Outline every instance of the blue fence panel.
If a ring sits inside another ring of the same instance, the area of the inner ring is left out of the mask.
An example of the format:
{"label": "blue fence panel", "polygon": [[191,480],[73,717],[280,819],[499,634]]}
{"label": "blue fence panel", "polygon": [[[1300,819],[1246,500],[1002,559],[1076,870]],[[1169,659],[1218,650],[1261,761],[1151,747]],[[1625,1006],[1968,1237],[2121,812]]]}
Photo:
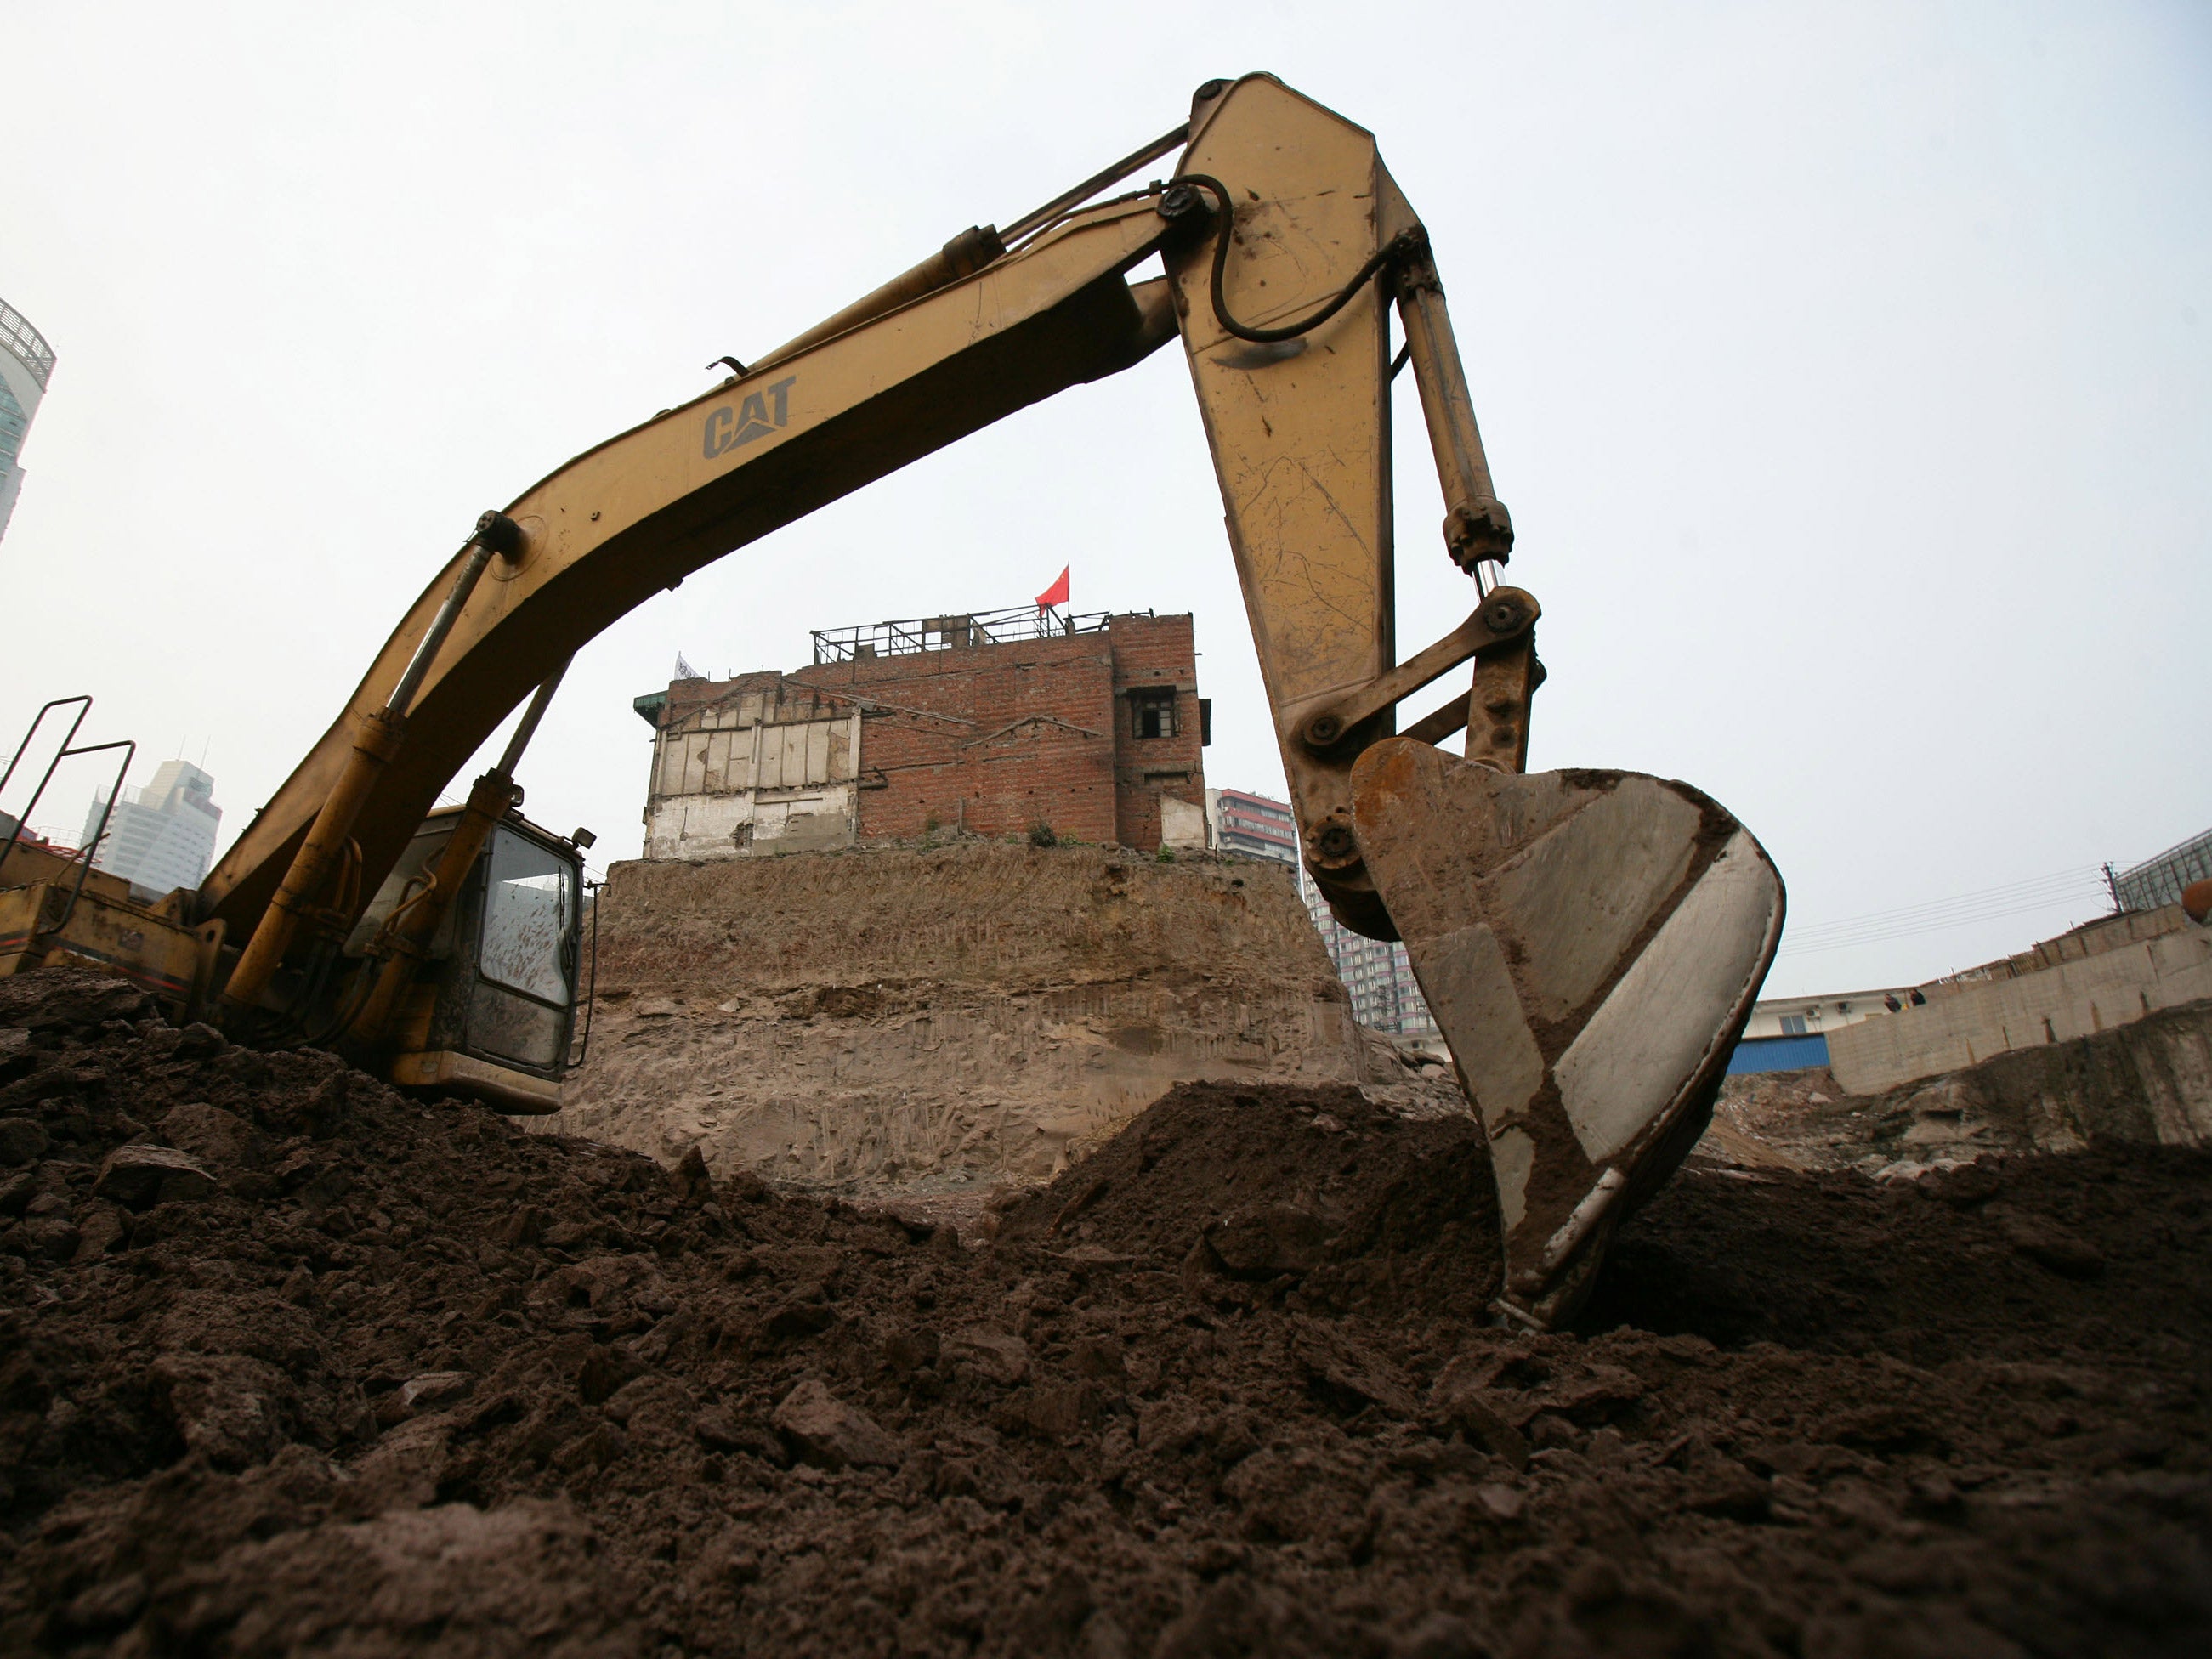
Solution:
{"label": "blue fence panel", "polygon": [[1730,1075],[1803,1069],[1828,1066],[1830,1060],[1826,1037],[1821,1034],[1803,1035],[1740,1040],[1731,1056],[1726,1072]]}

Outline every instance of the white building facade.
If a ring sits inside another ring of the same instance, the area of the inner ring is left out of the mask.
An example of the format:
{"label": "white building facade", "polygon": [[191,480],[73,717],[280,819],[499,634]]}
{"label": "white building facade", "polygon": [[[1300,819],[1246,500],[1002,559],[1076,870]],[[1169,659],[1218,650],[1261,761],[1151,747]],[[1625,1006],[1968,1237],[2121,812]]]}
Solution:
{"label": "white building facade", "polygon": [[1916,987],[1904,986],[1794,997],[1765,998],[1756,1002],[1743,1036],[1747,1040],[1787,1036],[1819,1036],[1926,999]]}
{"label": "white building facade", "polygon": [[198,888],[212,864],[222,811],[212,802],[213,778],[190,763],[172,760],[162,763],[148,786],[123,791],[109,813],[104,836],[100,821],[107,803],[95,797],[87,817],[82,842],[88,847],[100,836],[93,860],[94,867],[122,878],[138,888],[161,896],[179,888]]}
{"label": "white building facade", "polygon": [[732,678],[728,682],[678,681],[671,690],[694,694],[673,718],[664,718],[670,693],[637,698],[634,706],[655,728],[653,769],[646,817],[646,859],[690,860],[850,847],[858,836],[861,715],[858,705],[769,672]]}

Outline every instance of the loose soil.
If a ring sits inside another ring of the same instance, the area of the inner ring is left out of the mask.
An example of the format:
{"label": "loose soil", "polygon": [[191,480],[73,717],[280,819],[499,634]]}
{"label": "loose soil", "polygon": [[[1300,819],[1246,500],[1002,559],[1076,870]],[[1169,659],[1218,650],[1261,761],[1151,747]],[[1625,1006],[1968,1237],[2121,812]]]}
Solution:
{"label": "loose soil", "polygon": [[942,1654],[1496,1656],[2198,1654],[2212,1637],[2207,1358],[2212,1356],[2212,1156],[2154,1148],[1986,1160],[1909,1182],[1692,1164],[1628,1227],[1583,1331],[1528,1337],[1487,1323],[1498,1262],[1480,1149],[1465,1118],[1407,1119],[1346,1088],[1178,1088],[1091,1158],[1008,1205],[985,1246],[943,1227],[518,1129],[475,1106],[406,1099],[319,1054],[258,1054],[161,1024],[118,981],[53,973],[0,985],[0,1652],[131,1654]]}

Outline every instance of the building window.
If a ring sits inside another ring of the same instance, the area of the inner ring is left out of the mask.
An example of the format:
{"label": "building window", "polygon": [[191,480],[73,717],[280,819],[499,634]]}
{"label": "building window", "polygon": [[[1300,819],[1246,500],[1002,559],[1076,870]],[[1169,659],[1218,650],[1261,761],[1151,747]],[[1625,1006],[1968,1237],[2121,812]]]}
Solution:
{"label": "building window", "polygon": [[1140,739],[1169,738],[1176,735],[1176,698],[1174,688],[1138,688],[1127,693],[1131,705],[1133,737]]}
{"label": "building window", "polygon": [[1803,1036],[1808,1034],[1808,1023],[1803,1015],[1782,1015],[1780,1018],[1782,1034],[1785,1036]]}

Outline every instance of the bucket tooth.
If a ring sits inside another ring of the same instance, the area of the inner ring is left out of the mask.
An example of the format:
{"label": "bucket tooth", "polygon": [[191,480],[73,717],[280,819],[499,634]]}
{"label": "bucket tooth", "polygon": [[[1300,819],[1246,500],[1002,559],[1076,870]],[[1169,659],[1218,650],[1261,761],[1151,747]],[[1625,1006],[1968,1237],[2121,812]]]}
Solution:
{"label": "bucket tooth", "polygon": [[1729,1054],[1745,1024],[1778,941],[1785,907],[1782,881],[1759,843],[1725,810],[1689,785],[1609,769],[1507,774],[1401,737],[1374,744],[1352,771],[1354,833],[1489,1140],[1505,1240],[1502,1316],[1547,1329],[1570,1318],[1590,1288],[1613,1228],[1672,1173],[1706,1127]]}

